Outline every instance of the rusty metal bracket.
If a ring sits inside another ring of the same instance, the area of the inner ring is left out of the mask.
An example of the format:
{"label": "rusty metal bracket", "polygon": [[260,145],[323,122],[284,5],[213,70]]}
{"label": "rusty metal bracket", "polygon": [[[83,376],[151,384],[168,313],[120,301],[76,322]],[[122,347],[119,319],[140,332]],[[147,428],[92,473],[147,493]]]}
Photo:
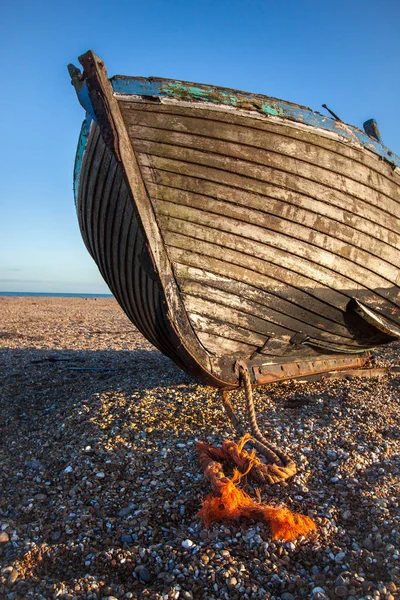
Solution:
{"label": "rusty metal bracket", "polygon": [[320,358],[316,359],[300,360],[293,362],[280,363],[272,362],[255,365],[247,365],[253,369],[254,381],[253,385],[260,385],[293,379],[326,372],[363,368],[369,359],[369,354],[361,356],[341,356]]}

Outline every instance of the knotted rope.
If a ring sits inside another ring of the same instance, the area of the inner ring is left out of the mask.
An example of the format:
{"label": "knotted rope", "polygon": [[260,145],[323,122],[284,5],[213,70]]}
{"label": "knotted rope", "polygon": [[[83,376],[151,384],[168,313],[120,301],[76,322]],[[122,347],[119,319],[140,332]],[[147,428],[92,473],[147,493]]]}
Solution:
{"label": "knotted rope", "polygon": [[[256,456],[254,450],[250,453],[246,452],[243,447],[249,439],[250,435],[245,435],[238,444],[231,441],[225,441],[220,448],[198,441],[197,448],[199,455],[199,461],[205,476],[210,482],[213,491],[203,500],[201,509],[198,514],[207,528],[213,520],[232,519],[242,517],[267,522],[270,526],[273,539],[293,540],[302,535],[306,535],[315,530],[316,526],[312,519],[305,515],[291,512],[288,508],[280,506],[275,507],[257,503],[245,492],[236,485],[244,475],[258,478],[258,470],[264,466]],[[223,469],[223,462],[235,465],[234,473],[231,479],[225,476]]]}
{"label": "knotted rope", "polygon": [[[315,523],[307,516],[295,513],[284,507],[274,507],[256,503],[242,490],[235,485],[246,475],[258,482],[272,485],[293,476],[296,472],[296,465],[292,459],[265,439],[259,429],[256,418],[250,376],[245,363],[237,362],[239,377],[245,387],[246,405],[252,435],[248,434],[243,435],[239,443],[225,440],[220,449],[199,441],[197,445],[199,460],[205,476],[210,482],[213,491],[204,500],[199,514],[207,528],[213,520],[230,519],[244,517],[269,522],[273,539],[293,540],[301,535],[305,535],[316,529]],[[227,394],[223,392],[224,407],[236,430],[242,434],[242,428],[234,412]],[[269,461],[266,465],[256,455],[254,449],[249,453],[243,448],[248,441]],[[224,462],[234,466],[234,473],[231,479],[225,476],[223,469]]]}

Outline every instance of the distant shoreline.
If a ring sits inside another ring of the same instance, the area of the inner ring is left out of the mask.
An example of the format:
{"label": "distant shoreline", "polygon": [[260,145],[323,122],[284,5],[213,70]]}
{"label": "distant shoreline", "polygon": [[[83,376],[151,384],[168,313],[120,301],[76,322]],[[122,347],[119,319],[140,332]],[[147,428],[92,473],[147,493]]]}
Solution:
{"label": "distant shoreline", "polygon": [[0,291],[0,296],[15,297],[61,297],[94,298],[113,298],[113,294],[106,294],[84,293],[66,293],[44,292],[12,292]]}

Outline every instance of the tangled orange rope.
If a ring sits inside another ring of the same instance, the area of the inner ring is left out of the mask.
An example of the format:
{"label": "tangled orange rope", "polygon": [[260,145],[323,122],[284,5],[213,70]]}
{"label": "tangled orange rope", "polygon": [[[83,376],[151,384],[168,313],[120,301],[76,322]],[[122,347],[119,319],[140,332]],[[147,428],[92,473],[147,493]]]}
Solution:
{"label": "tangled orange rope", "polygon": [[[246,475],[252,476],[252,471],[257,470],[261,462],[255,455],[254,451],[250,453],[243,448],[250,436],[246,435],[238,444],[231,441],[225,441],[220,449],[202,442],[197,442],[197,449],[199,453],[199,461],[206,478],[210,480],[212,491],[204,500],[198,515],[203,521],[207,528],[213,520],[230,519],[244,517],[267,522],[271,529],[273,539],[281,539],[287,541],[293,540],[302,535],[306,535],[315,530],[316,526],[313,520],[308,516],[291,512],[287,507],[274,507],[257,503],[251,499],[249,495],[235,485]],[[232,463],[236,466],[232,479],[227,478],[223,471],[222,462]]]}

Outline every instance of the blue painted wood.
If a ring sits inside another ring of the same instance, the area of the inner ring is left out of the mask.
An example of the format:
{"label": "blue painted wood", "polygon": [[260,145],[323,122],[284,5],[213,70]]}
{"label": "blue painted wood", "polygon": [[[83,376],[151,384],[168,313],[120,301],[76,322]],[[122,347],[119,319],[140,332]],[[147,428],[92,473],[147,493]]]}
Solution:
{"label": "blue painted wood", "polygon": [[278,116],[296,122],[334,132],[346,140],[356,142],[380,156],[396,167],[400,168],[400,158],[382,143],[371,138],[357,127],[340,122],[329,116],[323,115],[308,108],[288,102],[265,96],[210,86],[175,81],[171,80],[147,79],[139,77],[115,76],[110,80],[115,93],[119,94],[157,97],[168,97],[191,101],[201,101],[227,105],[245,109],[256,110],[266,115]]}
{"label": "blue painted wood", "polygon": [[92,119],[88,113],[85,119],[82,124],[80,132],[74,165],[73,183],[74,199],[76,208],[77,206],[77,201],[81,171],[82,166],[82,162],[88,139]]}
{"label": "blue painted wood", "polygon": [[78,99],[80,103],[90,117],[91,120],[97,121],[94,109],[93,108],[92,103],[90,99],[89,92],[86,83],[84,83],[79,91],[76,91]]}

